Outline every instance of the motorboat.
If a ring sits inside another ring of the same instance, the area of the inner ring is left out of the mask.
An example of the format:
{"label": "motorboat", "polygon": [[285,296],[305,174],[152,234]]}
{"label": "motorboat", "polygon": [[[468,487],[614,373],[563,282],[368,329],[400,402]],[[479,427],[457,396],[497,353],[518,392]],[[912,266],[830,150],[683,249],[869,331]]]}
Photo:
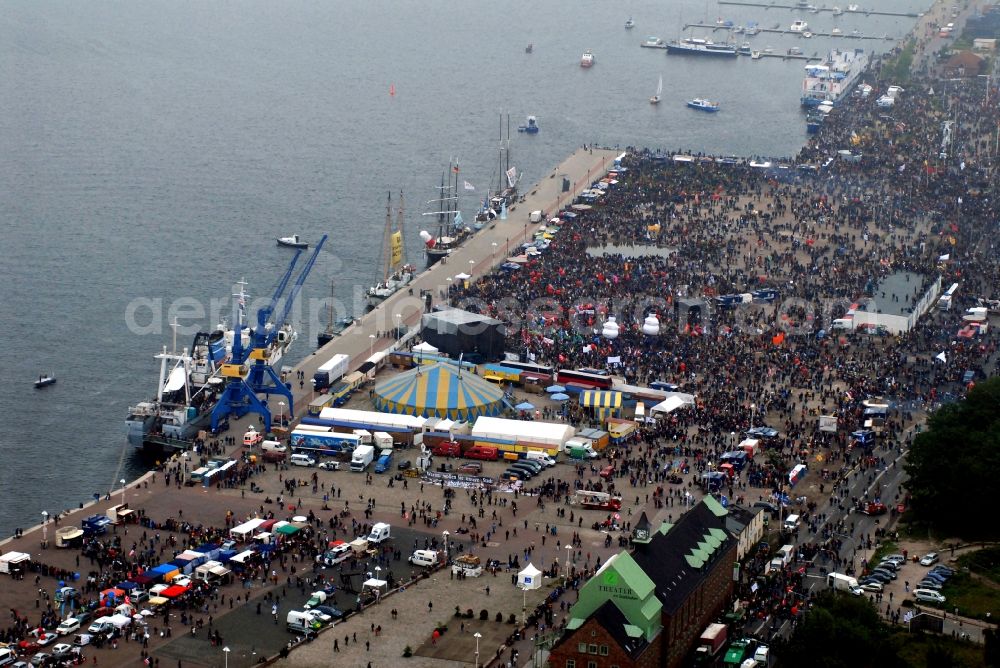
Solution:
{"label": "motorboat", "polygon": [[804,32],[808,30],[808,23],[803,20],[795,20],[788,29],[792,32]]}
{"label": "motorboat", "polygon": [[707,112],[715,112],[719,111],[719,105],[706,99],[699,98],[695,98],[686,102],[687,106],[694,109]]}
{"label": "motorboat", "polygon": [[533,52],[533,44],[529,43],[526,47],[524,52],[529,54]]}
{"label": "motorboat", "polygon": [[293,235],[291,236],[276,238],[277,245],[287,247],[302,249],[306,249],[310,246],[308,243],[300,239],[299,235]]}
{"label": "motorboat", "polygon": [[834,6],[832,10],[833,16],[839,16],[843,14],[843,10],[838,6]]}
{"label": "motorboat", "polygon": [[851,4],[847,6],[847,11],[851,12],[855,12],[859,11],[859,6],[856,4]]}
{"label": "motorboat", "polygon": [[663,86],[662,75],[660,75],[656,92],[650,99],[650,103],[655,105],[661,101],[662,95],[662,88]]}
{"label": "motorboat", "polygon": [[665,49],[666,45],[662,39],[658,37],[654,36],[648,36],[646,41],[640,44],[641,47],[646,48],[650,48]]}
{"label": "motorboat", "polygon": [[745,29],[744,34],[749,37],[752,37],[760,33],[760,28],[754,23],[752,24],[748,24],[747,28]]}
{"label": "motorboat", "polygon": [[831,36],[840,36],[843,34],[841,29],[837,28],[833,28],[830,32]]}
{"label": "motorboat", "polygon": [[594,63],[595,58],[593,53],[589,49],[582,54],[580,66],[584,68],[590,68]]}
{"label": "motorboat", "polygon": [[34,387],[37,389],[41,389],[47,387],[56,383],[56,377],[52,374],[48,374],[39,376],[38,380],[34,382]]}
{"label": "motorboat", "polygon": [[739,47],[738,52],[741,55],[748,56],[752,56],[752,48],[750,42],[743,42],[743,44]]}
{"label": "motorboat", "polygon": [[805,31],[802,33],[802,37],[807,39],[813,37],[813,33],[810,31]]}
{"label": "motorboat", "polygon": [[792,47],[787,50],[787,55],[792,56],[798,56],[803,54],[802,48],[795,46],[797,47]]}
{"label": "motorboat", "polygon": [[539,131],[539,127],[537,124],[537,118],[532,115],[527,117],[526,124],[518,127],[518,132],[530,134],[537,134]]}
{"label": "motorboat", "polygon": [[751,52],[751,59],[756,60],[757,60],[761,59],[762,55],[760,51],[756,50],[755,50]]}
{"label": "motorboat", "polygon": [[821,113],[813,112],[807,114],[806,120],[807,132],[810,134],[816,134],[821,127],[825,119],[825,115]]}
{"label": "motorboat", "polygon": [[624,23],[624,28],[627,30],[633,29],[635,27],[635,23],[633,19],[631,17]]}

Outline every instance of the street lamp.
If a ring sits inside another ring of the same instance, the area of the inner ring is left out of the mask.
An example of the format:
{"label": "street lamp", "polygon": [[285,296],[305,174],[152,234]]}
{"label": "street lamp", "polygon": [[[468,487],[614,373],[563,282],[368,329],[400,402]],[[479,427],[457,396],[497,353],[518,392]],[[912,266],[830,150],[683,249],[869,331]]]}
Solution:
{"label": "street lamp", "polygon": [[449,538],[450,534],[448,530],[444,530],[442,536],[443,534],[445,552],[446,556],[446,562],[450,558],[449,547]]}
{"label": "street lamp", "polygon": [[522,593],[522,625],[526,625],[526,595],[527,587],[521,585]]}
{"label": "street lamp", "polygon": [[396,338],[401,338],[402,334],[402,328],[401,321],[402,317],[400,313],[395,314],[396,324]]}
{"label": "street lamp", "polygon": [[471,276],[474,272],[475,260],[470,259],[469,262],[470,267],[469,272]]}
{"label": "street lamp", "polygon": [[573,548],[571,544],[566,544],[565,549],[567,550],[566,567],[566,582],[568,583],[569,576],[570,572],[570,563],[572,556],[572,552]]}
{"label": "street lamp", "polygon": [[283,411],[285,404],[285,402],[281,401],[278,402],[279,408],[279,420],[278,418],[279,425],[283,425]]}
{"label": "street lamp", "polygon": [[478,668],[479,664],[479,642],[482,634],[477,631],[474,635],[476,640],[475,661],[475,668]]}
{"label": "street lamp", "polygon": [[373,354],[373,348],[376,337],[374,333],[369,335],[370,343],[370,351],[369,356],[370,358]]}
{"label": "street lamp", "polygon": [[498,245],[496,242],[492,242],[491,264],[495,264],[495,260],[496,250]]}
{"label": "street lamp", "polygon": [[750,409],[750,428],[752,431],[753,427],[754,413],[756,409],[756,404],[752,403],[751,402]]}
{"label": "street lamp", "polygon": [[228,657],[230,652],[231,652],[230,648],[227,646],[223,648],[223,649],[225,660],[225,665],[224,663],[225,668],[228,668]]}
{"label": "street lamp", "polygon": [[447,283],[447,287],[446,304],[451,307],[451,289],[453,280],[450,276],[446,278]]}
{"label": "street lamp", "polygon": [[47,530],[48,512],[43,510],[41,514],[42,514],[42,524],[43,532],[42,545],[47,547]]}
{"label": "street lamp", "polygon": [[126,481],[123,477],[123,479],[119,480],[122,486],[121,495],[121,502],[123,506],[125,502],[125,489]]}

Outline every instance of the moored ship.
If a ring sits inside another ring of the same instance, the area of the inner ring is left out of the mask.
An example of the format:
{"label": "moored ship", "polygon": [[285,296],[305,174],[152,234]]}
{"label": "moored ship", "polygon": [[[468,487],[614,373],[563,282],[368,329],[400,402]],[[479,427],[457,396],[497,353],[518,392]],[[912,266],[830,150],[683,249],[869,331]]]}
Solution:
{"label": "moored ship", "polygon": [[800,102],[803,107],[816,107],[825,102],[836,104],[852,87],[866,66],[868,59],[863,49],[845,50],[836,49],[830,52],[822,62],[810,63],[805,66],[806,75],[803,80]]}

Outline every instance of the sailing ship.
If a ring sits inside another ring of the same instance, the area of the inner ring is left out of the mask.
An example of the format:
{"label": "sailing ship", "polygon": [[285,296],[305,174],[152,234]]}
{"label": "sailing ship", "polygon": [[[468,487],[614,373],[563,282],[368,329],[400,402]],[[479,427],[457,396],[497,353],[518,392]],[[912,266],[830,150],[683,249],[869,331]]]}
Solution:
{"label": "sailing ship", "polygon": [[661,101],[662,91],[663,86],[662,75],[660,75],[656,92],[650,99],[650,104],[657,104]]}
{"label": "sailing ship", "polygon": [[480,209],[475,216],[475,221],[478,227],[499,217],[505,220],[507,209],[516,202],[519,174],[515,166],[510,165],[510,117],[508,112],[506,120],[507,130],[506,139],[504,135],[504,117],[501,113],[500,122],[500,139],[498,165],[498,172],[494,172],[494,177],[498,176],[496,194],[485,198]]}
{"label": "sailing ship", "polygon": [[399,205],[396,225],[393,227],[391,191],[388,196],[386,212],[386,219],[383,240],[382,277],[377,283],[368,289],[367,294],[368,309],[372,309],[393,294],[410,283],[415,275],[414,268],[405,262],[405,248],[403,234],[404,208],[402,191],[399,197]]}
{"label": "sailing ship", "polygon": [[458,182],[459,168],[457,163],[451,163],[447,179],[442,175],[439,198],[426,202],[437,210],[423,213],[422,216],[438,216],[438,230],[435,236],[424,230],[419,233],[425,244],[426,264],[430,267],[449,254],[471,236],[472,230],[464,224],[459,207]]}
{"label": "sailing ship", "polygon": [[334,279],[330,280],[330,297],[327,307],[327,315],[328,317],[327,326],[324,330],[317,334],[317,346],[321,348],[343,332],[348,327],[353,323],[354,319],[350,317],[346,317],[335,320],[335,312],[334,305],[336,302],[334,284]]}

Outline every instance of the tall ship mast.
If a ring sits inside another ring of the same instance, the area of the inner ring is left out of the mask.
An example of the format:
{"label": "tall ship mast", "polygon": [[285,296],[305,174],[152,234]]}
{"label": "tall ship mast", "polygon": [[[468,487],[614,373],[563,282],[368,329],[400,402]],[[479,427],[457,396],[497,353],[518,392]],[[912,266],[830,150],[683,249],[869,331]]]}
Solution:
{"label": "tall ship mast", "polygon": [[367,291],[368,308],[372,309],[413,280],[415,272],[413,266],[406,263],[404,235],[404,197],[400,191],[395,227],[393,223],[391,191],[387,199],[385,226],[383,236],[382,263],[382,272],[381,279]]}
{"label": "tall ship mast", "polygon": [[436,235],[432,235],[425,230],[419,234],[424,242],[428,268],[448,255],[471,235],[472,231],[464,222],[460,210],[458,178],[460,171],[457,161],[452,161],[449,165],[448,176],[442,175],[439,198],[426,203],[436,210],[423,213],[422,216],[438,216],[438,230]]}

